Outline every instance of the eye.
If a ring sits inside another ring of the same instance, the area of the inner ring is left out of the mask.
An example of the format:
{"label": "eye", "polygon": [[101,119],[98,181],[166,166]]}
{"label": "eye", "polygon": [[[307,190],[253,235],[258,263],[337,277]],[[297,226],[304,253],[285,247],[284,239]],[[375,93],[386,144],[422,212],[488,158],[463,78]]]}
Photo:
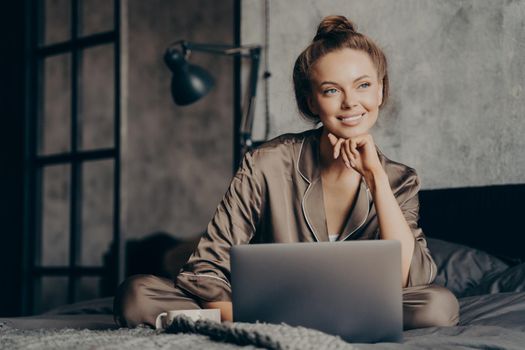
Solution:
{"label": "eye", "polygon": [[338,90],[334,88],[330,88],[325,90],[324,89],[323,94],[327,95],[326,94],[330,95],[333,94],[335,94],[337,91]]}
{"label": "eye", "polygon": [[360,88],[368,88],[371,84],[367,82],[365,82],[361,84],[357,87]]}

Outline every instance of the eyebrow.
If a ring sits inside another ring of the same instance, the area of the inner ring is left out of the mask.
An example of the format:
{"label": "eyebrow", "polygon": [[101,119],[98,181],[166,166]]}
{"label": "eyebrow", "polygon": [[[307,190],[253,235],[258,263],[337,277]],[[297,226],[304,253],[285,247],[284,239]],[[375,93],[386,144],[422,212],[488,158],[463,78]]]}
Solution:
{"label": "eyebrow", "polygon": [[[330,81],[325,81],[321,83],[320,86],[327,84],[330,84],[339,85],[338,83]],[[364,75],[362,76],[361,76],[355,79],[354,82],[358,81],[364,78],[370,78],[370,76],[368,75]]]}

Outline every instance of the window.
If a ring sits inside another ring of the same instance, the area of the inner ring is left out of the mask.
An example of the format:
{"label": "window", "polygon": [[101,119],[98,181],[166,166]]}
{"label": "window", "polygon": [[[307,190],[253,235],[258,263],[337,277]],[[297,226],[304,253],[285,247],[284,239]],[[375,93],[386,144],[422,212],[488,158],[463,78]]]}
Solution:
{"label": "window", "polygon": [[24,314],[41,312],[61,304],[112,294],[119,279],[120,243],[119,215],[120,211],[120,132],[119,0],[28,0],[28,47],[30,54],[27,74],[28,84],[28,106],[26,140],[26,226],[24,239],[26,252]]}

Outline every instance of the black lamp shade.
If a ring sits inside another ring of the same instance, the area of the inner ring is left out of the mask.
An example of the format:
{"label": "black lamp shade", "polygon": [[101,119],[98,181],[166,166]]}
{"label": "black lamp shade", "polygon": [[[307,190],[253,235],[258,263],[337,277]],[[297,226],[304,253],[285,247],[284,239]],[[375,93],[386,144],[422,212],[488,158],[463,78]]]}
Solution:
{"label": "black lamp shade", "polygon": [[188,63],[180,51],[173,49],[168,49],[164,57],[166,63],[172,72],[171,88],[171,92],[174,102],[178,105],[188,105],[198,100],[209,92],[214,85],[214,79],[207,71],[200,67]]}

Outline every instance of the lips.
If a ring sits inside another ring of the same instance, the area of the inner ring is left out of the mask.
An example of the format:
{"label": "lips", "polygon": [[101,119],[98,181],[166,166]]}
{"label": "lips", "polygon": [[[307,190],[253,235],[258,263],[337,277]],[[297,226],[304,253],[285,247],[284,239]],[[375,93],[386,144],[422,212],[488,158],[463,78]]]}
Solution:
{"label": "lips", "polygon": [[365,116],[366,112],[365,113],[350,115],[343,115],[337,116],[337,120],[338,118],[343,124],[350,125],[355,125],[359,123],[362,119]]}

